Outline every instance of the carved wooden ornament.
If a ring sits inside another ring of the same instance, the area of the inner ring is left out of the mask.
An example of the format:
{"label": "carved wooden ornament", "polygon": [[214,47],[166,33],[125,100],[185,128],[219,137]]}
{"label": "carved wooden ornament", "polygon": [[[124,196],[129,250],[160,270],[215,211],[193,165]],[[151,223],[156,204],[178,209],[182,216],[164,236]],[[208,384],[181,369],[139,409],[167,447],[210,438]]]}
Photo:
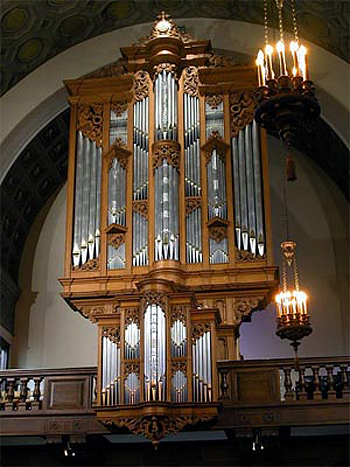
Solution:
{"label": "carved wooden ornament", "polygon": [[194,211],[198,208],[201,207],[202,202],[202,198],[200,197],[186,197],[186,217],[188,216]]}
{"label": "carved wooden ornament", "polygon": [[111,103],[111,109],[115,114],[118,117],[122,116],[122,115],[127,109],[127,102],[125,101],[117,101]]}
{"label": "carved wooden ornament", "polygon": [[203,333],[209,332],[211,328],[210,327],[210,323],[203,323],[199,322],[201,323],[197,323],[191,327],[191,338],[193,342],[194,342],[202,336],[205,334]]}
{"label": "carved wooden ornament", "polygon": [[153,168],[154,170],[162,164],[163,159],[167,160],[168,164],[179,170],[179,166],[180,148],[179,143],[172,141],[158,141],[154,143]]}
{"label": "carved wooden ornament", "polygon": [[157,305],[161,307],[163,311],[166,311],[168,303],[168,299],[166,294],[162,292],[148,291],[150,292],[145,292],[141,300],[141,308],[144,312],[145,311],[148,305],[152,305],[153,304]]}
{"label": "carved wooden ornament", "polygon": [[148,76],[149,76],[147,72],[142,70],[138,70],[134,75],[134,79],[133,88],[134,100],[139,101],[143,99],[149,95],[149,81]]}
{"label": "carved wooden ornament", "polygon": [[193,66],[189,66],[191,67],[187,67],[184,71],[184,92],[188,94],[193,97],[199,96],[198,95],[198,81],[199,83],[198,75],[198,71],[197,67]]}
{"label": "carved wooden ornament", "polygon": [[230,94],[230,109],[231,131],[231,137],[236,137],[239,131],[241,130],[253,120],[254,115],[255,105],[254,99],[252,93],[244,92],[246,93],[234,93]]}
{"label": "carved wooden ornament", "polygon": [[103,117],[103,103],[94,103],[92,104],[86,103],[78,105],[77,120],[77,130],[81,131],[84,136],[91,140],[95,142],[98,147],[102,146],[102,139]]}
{"label": "carved wooden ornament", "polygon": [[221,94],[214,94],[210,95],[206,95],[205,97],[205,101],[213,110],[217,109],[219,105],[223,102],[223,95]]}
{"label": "carved wooden ornament", "polygon": [[148,201],[146,200],[135,200],[137,201],[133,201],[133,211],[137,212],[137,213],[146,218],[148,217]]}

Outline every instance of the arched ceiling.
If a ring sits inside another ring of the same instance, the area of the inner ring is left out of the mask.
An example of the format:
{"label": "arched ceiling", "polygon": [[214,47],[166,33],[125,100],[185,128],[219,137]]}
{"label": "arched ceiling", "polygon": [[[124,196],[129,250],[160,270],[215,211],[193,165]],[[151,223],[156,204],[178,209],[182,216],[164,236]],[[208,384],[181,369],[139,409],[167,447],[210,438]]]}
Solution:
{"label": "arched ceiling", "polygon": [[[68,48],[89,38],[117,29],[154,20],[160,10],[164,9],[175,18],[204,17],[235,20],[262,24],[263,12],[263,0],[76,0],[8,0],[2,2],[1,21],[1,35],[2,39],[0,76],[1,80],[1,89],[2,95],[28,74],[46,61]],[[348,0],[296,0],[297,19],[301,36],[349,62],[350,4]],[[285,30],[292,32],[291,0],[285,0]],[[277,25],[276,10],[272,8],[276,0],[268,0],[268,9],[274,11],[273,24]]]}

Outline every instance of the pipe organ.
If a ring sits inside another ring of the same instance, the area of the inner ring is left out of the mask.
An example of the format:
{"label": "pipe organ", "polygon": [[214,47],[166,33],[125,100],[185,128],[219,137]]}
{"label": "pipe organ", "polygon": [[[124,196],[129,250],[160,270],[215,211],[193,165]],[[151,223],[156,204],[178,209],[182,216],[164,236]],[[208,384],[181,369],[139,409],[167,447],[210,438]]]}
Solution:
{"label": "pipe organ", "polygon": [[272,259],[266,138],[253,120],[255,76],[253,67],[235,65],[229,58],[215,55],[209,41],[196,39],[180,31],[167,14],[161,13],[149,36],[131,47],[121,49],[122,59],[93,76],[65,82],[70,94],[71,116],[66,242],[65,277],[61,279],[64,297],[73,309],[97,324],[99,330],[98,393],[97,418],[113,431],[125,427],[134,432],[149,437],[155,444],[168,433],[178,431],[187,425],[212,421],[216,416],[219,402],[216,361],[239,358],[239,326],[253,311],[264,307],[277,283],[277,272]]}

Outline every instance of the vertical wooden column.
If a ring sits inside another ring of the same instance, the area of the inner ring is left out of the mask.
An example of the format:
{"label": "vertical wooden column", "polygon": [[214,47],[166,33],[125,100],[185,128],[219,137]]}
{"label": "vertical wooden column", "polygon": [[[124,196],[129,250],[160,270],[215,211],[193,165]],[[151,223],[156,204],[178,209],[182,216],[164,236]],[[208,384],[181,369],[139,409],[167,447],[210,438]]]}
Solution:
{"label": "vertical wooden column", "polygon": [[[203,259],[203,268],[209,269],[209,232],[207,227],[208,215],[208,207],[207,184],[207,166],[206,161],[205,152],[201,149],[201,172],[202,194],[202,237]],[[205,114],[205,96],[199,96],[200,118],[200,126],[201,130],[200,135],[200,144],[201,148],[202,148],[206,141]]]}
{"label": "vertical wooden column", "polygon": [[74,216],[75,182],[76,158],[76,136],[77,110],[79,99],[78,95],[69,98],[71,108],[70,113],[70,128],[69,145],[68,168],[67,199],[66,213],[65,250],[65,260],[64,273],[66,278],[71,277],[72,261],[72,252],[73,234]]}
{"label": "vertical wooden column", "polygon": [[234,229],[234,210],[233,189],[232,170],[231,147],[231,139],[230,116],[230,107],[229,94],[227,93],[223,95],[224,115],[224,141],[229,147],[226,151],[226,197],[229,225],[227,226],[228,244],[229,263],[232,267],[235,265],[235,252]]}

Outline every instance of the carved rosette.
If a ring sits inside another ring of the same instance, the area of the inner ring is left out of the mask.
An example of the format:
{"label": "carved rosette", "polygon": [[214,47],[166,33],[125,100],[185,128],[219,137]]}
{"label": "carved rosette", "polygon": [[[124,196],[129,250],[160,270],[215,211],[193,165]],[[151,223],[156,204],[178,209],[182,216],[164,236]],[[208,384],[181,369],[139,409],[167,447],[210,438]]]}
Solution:
{"label": "carved rosette", "polygon": [[205,323],[199,322],[201,323],[197,323],[191,327],[191,338],[193,342],[194,342],[202,336],[205,334],[203,333],[209,332],[211,328],[210,327],[210,323]]}
{"label": "carved rosette", "polygon": [[171,63],[159,63],[153,67],[153,71],[154,79],[158,76],[157,75],[163,71],[169,72],[173,75],[176,80],[177,78],[176,69],[177,69],[176,65]]}
{"label": "carved rosette", "polygon": [[149,76],[147,72],[142,70],[138,70],[134,75],[133,90],[134,100],[139,101],[143,99],[149,95],[149,80],[148,78]]}
{"label": "carved rosette", "polygon": [[99,257],[97,258],[91,259],[79,266],[71,268],[75,271],[95,271],[99,269]]}
{"label": "carved rosette", "polygon": [[174,168],[179,169],[180,147],[179,143],[175,141],[165,140],[161,140],[155,142],[153,146],[153,168],[154,170],[162,164],[163,159],[166,159],[169,165],[173,166]]}
{"label": "carved rosette", "polygon": [[127,102],[125,101],[117,101],[111,103],[111,109],[115,114],[118,118],[119,117],[127,110]]}
{"label": "carved rosette", "polygon": [[262,260],[264,260],[266,257],[265,253],[263,256],[258,255],[254,255],[251,251],[244,250],[240,250],[236,247],[235,246],[236,259],[237,261],[250,262]]}
{"label": "carved rosette", "polygon": [[202,202],[202,198],[198,196],[194,197],[186,197],[186,217],[188,216],[194,211],[198,208],[201,207]]}
{"label": "carved rosette", "polygon": [[175,321],[179,320],[186,326],[187,319],[187,315],[189,310],[189,307],[185,305],[176,305],[171,307],[171,323],[172,325]]}
{"label": "carved rosette", "polygon": [[217,109],[219,105],[223,102],[223,95],[221,94],[212,94],[210,95],[206,95],[205,98],[205,103],[209,105],[213,110]]}
{"label": "carved rosette", "polygon": [[253,298],[236,299],[234,311],[236,316],[237,321],[240,323],[245,320],[249,320],[251,315],[253,311],[264,308],[263,299],[265,298],[261,297],[255,297]]}
{"label": "carved rosette", "polygon": [[141,308],[143,312],[144,312],[148,305],[152,305],[153,304],[157,305],[161,307],[163,311],[167,310],[168,303],[168,299],[166,294],[162,292],[150,291],[144,293],[142,298],[141,299]]}
{"label": "carved rosette", "polygon": [[150,439],[156,448],[160,440],[170,433],[175,433],[181,431],[186,425],[194,425],[200,422],[206,422],[212,419],[213,417],[204,416],[200,417],[194,415],[178,416],[171,416],[153,415],[140,418],[133,418],[115,419],[107,420],[103,422],[107,427],[127,428],[131,433],[138,435],[142,435]]}
{"label": "carved rosette", "polygon": [[104,337],[108,337],[110,341],[116,344],[117,344],[118,348],[120,345],[120,329],[115,327],[103,327],[102,330],[102,336]]}
{"label": "carved rosette", "polygon": [[139,327],[140,323],[140,311],[138,307],[134,307],[130,308],[126,308],[125,311],[125,326],[127,326],[132,323],[134,323],[138,325]]}
{"label": "carved rosette", "polygon": [[247,125],[252,122],[256,105],[252,93],[245,92],[243,93],[230,93],[230,110],[231,132],[231,137],[236,137],[239,131],[243,129]]}
{"label": "carved rosette", "polygon": [[186,375],[187,369],[187,363],[184,361],[181,361],[177,362],[172,362],[171,367],[171,375],[173,376],[177,371],[181,371],[182,372]]}
{"label": "carved rosette", "polygon": [[95,142],[98,147],[102,146],[103,112],[103,103],[86,103],[78,105],[77,118],[77,130],[82,132],[85,137]]}
{"label": "carved rosette", "polygon": [[110,244],[113,248],[117,250],[120,246],[121,244],[125,243],[125,233],[123,232],[124,233],[109,234],[108,237],[108,244]]}
{"label": "carved rosette", "polygon": [[198,95],[198,85],[199,81],[198,76],[198,71],[197,67],[193,66],[189,66],[191,67],[187,67],[184,71],[184,92],[188,94],[193,97],[199,96]]}
{"label": "carved rosette", "polygon": [[135,362],[126,362],[124,368],[124,377],[127,378],[129,374],[134,373],[139,375],[140,367],[139,363]]}
{"label": "carved rosette", "polygon": [[133,211],[137,212],[137,213],[146,218],[148,217],[148,201],[146,200],[135,200],[137,201],[133,201]]}

